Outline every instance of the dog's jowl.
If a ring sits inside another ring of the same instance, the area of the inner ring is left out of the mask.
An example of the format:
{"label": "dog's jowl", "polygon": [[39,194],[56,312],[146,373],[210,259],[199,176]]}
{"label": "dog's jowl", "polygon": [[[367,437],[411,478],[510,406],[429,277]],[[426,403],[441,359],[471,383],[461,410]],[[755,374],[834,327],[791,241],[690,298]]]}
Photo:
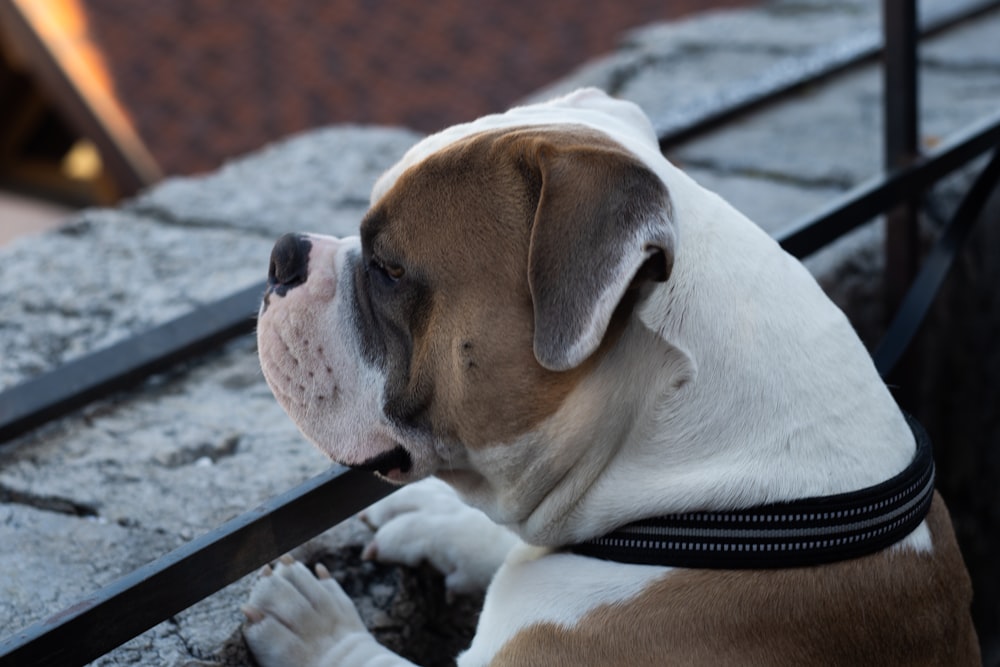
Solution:
{"label": "dog's jowl", "polygon": [[[452,127],[417,144],[377,182],[357,238],[290,234],[276,243],[258,331],[261,367],[277,399],[308,439],[336,461],[408,486],[367,511],[377,531],[365,554],[385,561],[433,563],[455,591],[489,586],[476,634],[458,665],[977,665],[980,657],[969,614],[971,588],[945,508],[933,488],[934,470],[926,435],[897,408],[848,322],[803,267],[752,222],[662,158],[650,123],[636,106],[584,89],[568,96]],[[410,665],[376,643],[334,579],[287,561],[258,582],[247,605],[247,640],[261,665]]]}

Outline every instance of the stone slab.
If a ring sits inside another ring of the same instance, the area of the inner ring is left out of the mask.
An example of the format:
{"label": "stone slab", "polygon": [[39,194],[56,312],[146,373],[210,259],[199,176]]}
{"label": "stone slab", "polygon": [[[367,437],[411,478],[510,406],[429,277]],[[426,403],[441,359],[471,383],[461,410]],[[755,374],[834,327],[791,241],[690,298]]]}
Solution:
{"label": "stone slab", "polygon": [[797,95],[784,102],[724,127],[708,136],[688,143],[673,151],[680,161],[724,173],[757,173],[811,187],[846,188],[876,173],[880,164],[879,145],[873,142],[880,128],[878,105],[879,79],[875,72],[865,71],[842,77],[836,86],[822,88]]}
{"label": "stone slab", "polygon": [[0,503],[0,546],[0,595],[0,627],[7,633],[43,618],[75,602],[87,594],[177,546],[176,537],[152,530],[125,526],[97,517],[84,517],[35,508],[25,503]]}
{"label": "stone slab", "polygon": [[0,388],[8,388],[17,382],[186,313],[193,308],[264,279],[271,241],[261,236],[240,234],[218,228],[192,228],[167,224],[123,210],[95,210],[83,212],[72,224],[55,234],[18,240],[5,254],[0,270],[0,334],[5,352],[0,358]]}
{"label": "stone slab", "polygon": [[829,187],[803,187],[797,184],[771,179],[761,175],[735,175],[688,165],[679,159],[676,164],[682,168],[700,184],[708,189],[720,194],[731,204],[764,230],[772,234],[782,231],[799,218],[813,213],[842,193],[841,189]]}
{"label": "stone slab", "polygon": [[935,40],[921,49],[920,56],[925,66],[944,67],[955,69],[1000,69],[1000,47],[998,43],[1000,32],[1000,15],[987,15],[980,19],[967,25],[961,26]]}
{"label": "stone slab", "polygon": [[367,209],[371,187],[378,176],[396,161],[422,135],[401,128],[369,128],[358,126],[338,126],[302,134],[261,150],[246,158],[228,163],[218,171],[200,178],[172,178],[137,198],[126,209],[186,228],[201,227],[240,230],[273,239],[286,232],[307,230],[344,236],[356,233],[361,215]]}
{"label": "stone slab", "polygon": [[[880,173],[882,168],[882,139],[881,74],[870,69],[840,76],[835,85],[824,86],[798,94],[785,101],[730,124],[706,137],[692,141],[672,152],[679,161],[724,173],[764,174],[808,187],[848,188]],[[996,112],[1000,105],[1000,71],[952,72],[933,69],[921,74],[921,132],[926,149],[936,145],[957,131]]]}
{"label": "stone slab", "polygon": [[[864,33],[869,39],[876,40],[880,37],[878,3],[867,2],[855,4],[836,3],[808,13],[801,7],[795,12],[789,6],[706,12],[689,21],[654,24],[637,29],[628,34],[622,44],[623,48],[636,48],[655,54],[670,50],[739,52],[743,53],[762,52],[774,54],[797,54],[848,38],[855,38]],[[810,21],[810,13],[821,20]]]}

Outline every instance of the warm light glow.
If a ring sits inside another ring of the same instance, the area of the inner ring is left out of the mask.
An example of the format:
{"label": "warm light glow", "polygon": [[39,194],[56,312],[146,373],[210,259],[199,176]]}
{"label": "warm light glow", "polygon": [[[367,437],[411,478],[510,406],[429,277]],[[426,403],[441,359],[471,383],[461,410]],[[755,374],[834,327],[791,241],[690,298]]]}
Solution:
{"label": "warm light glow", "polygon": [[89,140],[83,139],[76,142],[63,159],[61,167],[64,174],[70,178],[85,181],[93,181],[99,176],[102,169],[102,162],[96,146]]}
{"label": "warm light glow", "polygon": [[89,84],[99,87],[107,94],[113,95],[112,80],[101,54],[90,38],[85,11],[79,0],[15,0],[22,12],[31,22],[35,29],[48,45],[63,59],[74,61],[74,74],[85,77]]}
{"label": "warm light glow", "polygon": [[117,97],[111,72],[90,32],[85,8],[81,0],[12,0],[42,40],[87,107],[93,111],[94,116],[143,182],[148,183],[156,182],[162,175],[156,162],[136,132],[131,118]]}

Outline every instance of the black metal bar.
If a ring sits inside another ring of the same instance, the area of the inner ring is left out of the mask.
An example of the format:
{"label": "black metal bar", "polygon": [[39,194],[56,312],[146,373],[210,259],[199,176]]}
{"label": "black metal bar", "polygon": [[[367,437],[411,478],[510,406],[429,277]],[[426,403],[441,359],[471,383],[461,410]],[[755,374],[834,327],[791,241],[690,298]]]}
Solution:
{"label": "black metal bar", "polygon": [[793,223],[774,236],[784,249],[798,258],[808,256],[842,235],[871,220],[904,199],[914,190],[922,190],[976,157],[1000,145],[1000,112],[954,136],[910,165],[890,174],[877,176],[845,193],[816,213]]}
{"label": "black metal bar", "polygon": [[[762,86],[739,98],[730,100],[716,109],[693,114],[691,118],[673,122],[653,117],[652,122],[660,136],[660,148],[664,151],[718,128],[741,117],[775,103],[781,99],[881,57],[883,50],[882,44],[858,44],[831,54],[823,64],[814,68],[802,67],[783,78],[777,78],[768,86]],[[959,9],[946,9],[924,24],[918,35],[925,39],[934,36],[1000,8],[1000,0],[989,0]]]}
{"label": "black metal bar", "polygon": [[[913,163],[919,156],[919,122],[917,60],[918,37],[916,0],[883,0],[883,111],[884,167],[886,172],[892,172]],[[885,264],[883,284],[886,313],[894,313],[918,269],[919,253],[918,211],[923,189],[911,190],[904,199],[885,213]],[[911,360],[898,371],[902,376],[896,378],[897,399],[905,408],[910,404],[916,360]]]}
{"label": "black metal bar", "polygon": [[919,154],[919,132],[917,56],[918,30],[916,0],[883,0],[884,67],[883,114],[885,147],[885,167],[888,172],[905,166],[913,161]]}
{"label": "black metal bar", "polygon": [[177,363],[215,349],[235,337],[252,331],[264,287],[261,283],[214,302],[150,330],[78,359],[0,393],[0,444],[81,407],[92,401],[133,385],[152,374],[166,370]]}
{"label": "black metal bar", "polygon": [[378,481],[370,472],[351,470],[336,466],[153,562],[136,570],[52,617],[15,633],[0,643],[0,667],[84,665],[283,554],[390,493],[395,487]]}
{"label": "black metal bar", "polygon": [[[917,58],[917,13],[915,0],[883,0],[884,63],[883,80],[884,167],[886,172],[894,171],[913,163],[919,156],[919,128]],[[886,214],[886,276],[887,312],[892,312],[901,299],[917,270],[919,251],[917,214],[921,192],[917,191]]]}
{"label": "black metal bar", "polygon": [[926,257],[920,270],[903,300],[885,335],[878,345],[873,356],[876,366],[883,377],[890,374],[916,334],[957,256],[972,230],[990,196],[1000,181],[1000,149],[996,150],[991,159],[983,169],[953,215],[952,219]]}

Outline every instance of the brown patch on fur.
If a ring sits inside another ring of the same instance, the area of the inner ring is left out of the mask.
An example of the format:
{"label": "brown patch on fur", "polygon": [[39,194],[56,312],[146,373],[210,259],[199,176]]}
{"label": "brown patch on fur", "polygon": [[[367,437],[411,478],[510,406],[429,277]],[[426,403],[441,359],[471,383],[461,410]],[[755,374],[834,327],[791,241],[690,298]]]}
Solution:
{"label": "brown patch on fur", "polygon": [[[362,224],[362,238],[382,262],[404,268],[404,280],[416,281],[428,297],[420,304],[420,312],[395,325],[411,334],[409,359],[390,358],[390,366],[408,369],[402,386],[388,388],[389,400],[422,404],[425,419],[438,434],[457,439],[469,447],[508,442],[529,431],[554,412],[618,336],[636,299],[629,294],[613,319],[600,349],[580,366],[561,373],[544,369],[533,354],[533,301],[528,268],[533,226],[542,186],[537,167],[540,153],[577,152],[593,159],[611,173],[625,163],[634,170],[638,161],[604,136],[594,132],[527,128],[483,133],[451,145],[403,173]],[[586,262],[585,251],[567,237],[560,258]],[[393,306],[387,304],[383,314],[391,319]]]}
{"label": "brown patch on fur", "polygon": [[765,571],[721,571],[687,570],[671,573],[635,599],[594,609],[570,630],[551,624],[534,625],[513,637],[490,662],[491,667],[542,665],[549,667],[582,667],[590,665],[627,665],[631,667],[784,665],[975,666],[981,665],[977,640],[969,612],[972,590],[943,501],[936,494],[928,519],[934,547],[933,554],[884,551],[871,556],[820,567]]}

